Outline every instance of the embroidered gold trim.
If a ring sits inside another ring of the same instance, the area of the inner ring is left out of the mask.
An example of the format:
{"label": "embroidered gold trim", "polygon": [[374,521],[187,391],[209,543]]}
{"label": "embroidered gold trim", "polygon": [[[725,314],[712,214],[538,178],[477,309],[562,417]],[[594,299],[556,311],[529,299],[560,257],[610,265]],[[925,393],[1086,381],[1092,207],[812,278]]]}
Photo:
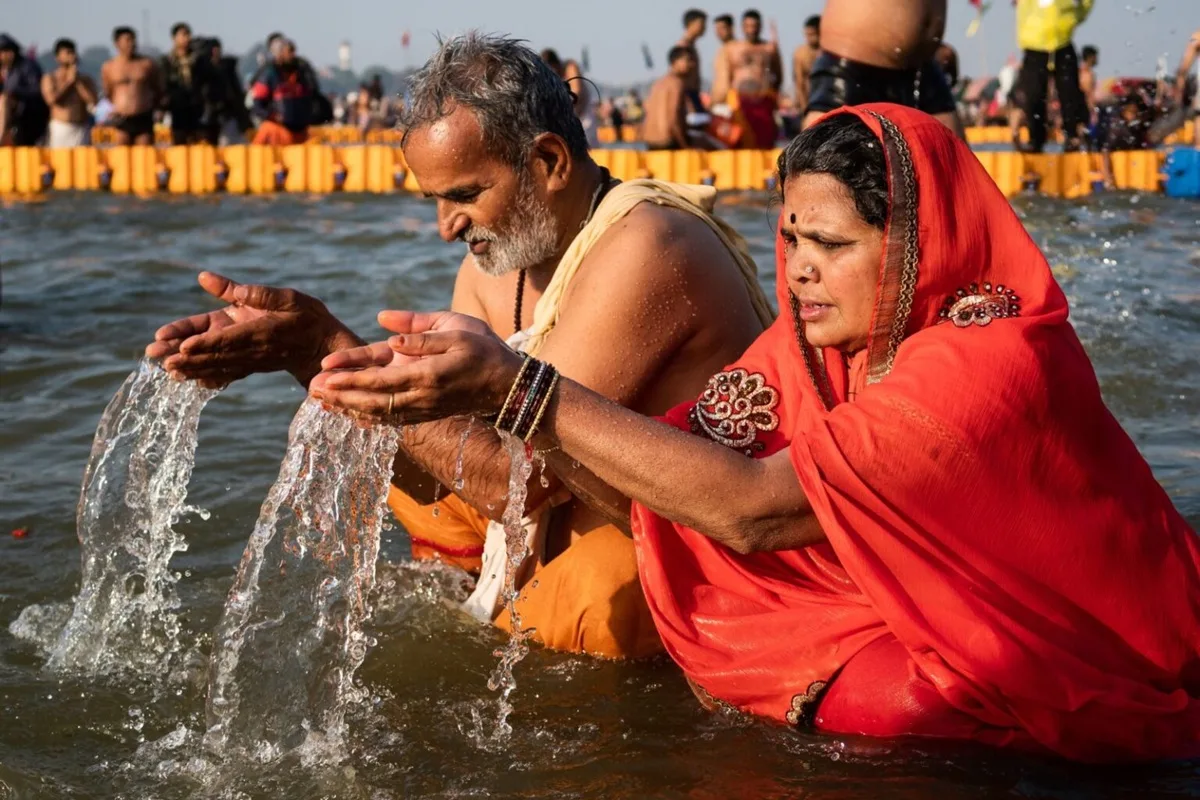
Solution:
{"label": "embroidered gold trim", "polygon": [[792,699],[789,710],[785,713],[785,719],[790,725],[808,728],[812,727],[820,702],[829,683],[828,681],[819,680],[812,683],[804,693],[795,695]]}
{"label": "embroidered gold trim", "polygon": [[956,327],[964,328],[973,325],[986,326],[996,319],[1012,318],[1020,315],[1020,300],[1013,289],[1000,284],[994,286],[988,281],[981,285],[973,283],[967,287],[958,289],[955,294],[948,297],[939,313],[938,324],[952,321]]}
{"label": "embroidered gold trim", "polygon": [[824,366],[823,358],[820,351],[808,343],[805,337],[804,324],[800,317],[798,300],[789,289],[789,297],[794,330],[807,373],[819,396],[826,410],[831,410],[835,404],[834,398],[827,371]]}
{"label": "embroidered gold trim", "polygon": [[896,353],[904,338],[914,299],[918,278],[919,240],[917,182],[911,152],[899,128],[891,121],[879,114],[871,112],[884,130],[883,140],[889,176],[890,208],[884,256],[877,298],[875,315],[869,341],[867,382],[872,385],[887,376],[893,367]]}
{"label": "embroidered gold trim", "polygon": [[690,428],[694,433],[701,434],[729,448],[740,450],[748,457],[762,450],[764,445],[757,441],[758,433],[775,431],[779,425],[779,418],[774,409],[779,405],[779,394],[774,388],[767,386],[763,375],[740,368],[715,374],[689,415]]}

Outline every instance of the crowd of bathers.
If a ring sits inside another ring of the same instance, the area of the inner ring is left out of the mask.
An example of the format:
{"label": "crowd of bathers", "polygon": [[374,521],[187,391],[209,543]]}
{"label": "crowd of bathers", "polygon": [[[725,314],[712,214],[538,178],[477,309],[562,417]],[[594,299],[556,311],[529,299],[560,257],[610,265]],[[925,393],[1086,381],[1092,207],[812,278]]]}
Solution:
{"label": "crowd of bathers", "polygon": [[[907,0],[897,3],[892,27],[878,32],[866,0],[826,0],[823,12],[803,21],[803,39],[787,63],[781,51],[778,26],[754,9],[711,16],[717,48],[709,76],[696,46],[710,29],[710,15],[701,8],[683,13],[681,37],[667,53],[665,72],[651,84],[644,103],[637,88],[602,98],[587,76],[588,56],[576,61],[547,48],[540,55],[570,86],[589,144],[599,145],[601,126],[612,128],[616,142],[638,140],[651,149],[768,149],[793,136],[824,113],[844,105],[892,101],[930,112],[959,132],[971,125],[1008,125],[1016,148],[1039,153],[1056,134],[1066,149],[1123,150],[1153,147],[1200,109],[1198,37],[1191,37],[1174,76],[1161,58],[1155,77],[1098,80],[1099,48],[1087,44],[1078,52],[1072,38],[1090,14],[1092,0],[1015,3],[1018,56],[1011,56],[996,76],[972,77],[961,72],[956,49],[945,41],[944,0]],[[362,129],[395,127],[402,101],[399,92],[388,93],[378,75],[349,93],[323,92],[317,71],[284,34],[272,33],[258,51],[254,71],[239,70],[239,59],[224,53],[220,39],[195,35],[183,21],[170,28],[171,46],[166,54],[153,58],[139,51],[136,31],[122,25],[111,32],[115,53],[93,77],[82,70],[74,41],[56,41],[52,60],[24,53],[14,38],[0,34],[0,145],[70,147],[87,144],[93,125],[108,125],[116,144],[152,144],[156,124],[166,124],[173,144],[295,144],[305,142],[313,125],[351,125]],[[654,69],[654,55],[643,45],[646,66]]]}

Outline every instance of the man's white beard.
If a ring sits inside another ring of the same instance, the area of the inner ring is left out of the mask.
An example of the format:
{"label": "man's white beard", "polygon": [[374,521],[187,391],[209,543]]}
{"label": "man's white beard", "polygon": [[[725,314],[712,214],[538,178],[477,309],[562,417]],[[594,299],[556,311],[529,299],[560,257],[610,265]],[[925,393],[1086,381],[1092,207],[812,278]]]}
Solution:
{"label": "man's white beard", "polygon": [[514,209],[505,226],[506,230],[500,233],[475,225],[465,233],[463,238],[468,242],[485,241],[490,242],[487,253],[480,255],[471,254],[476,267],[488,276],[499,277],[511,272],[536,266],[557,255],[558,238],[553,211],[527,186],[523,186],[514,204]]}

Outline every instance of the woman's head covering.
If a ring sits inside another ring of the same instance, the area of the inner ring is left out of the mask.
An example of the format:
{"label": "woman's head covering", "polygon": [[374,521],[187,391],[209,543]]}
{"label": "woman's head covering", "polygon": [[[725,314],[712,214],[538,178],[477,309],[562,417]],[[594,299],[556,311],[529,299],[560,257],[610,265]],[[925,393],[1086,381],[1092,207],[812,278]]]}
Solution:
{"label": "woman's head covering", "polygon": [[[790,724],[813,720],[826,729],[905,732],[910,709],[873,707],[863,719],[821,720],[820,694],[855,655],[882,641],[899,642],[908,654],[907,676],[879,678],[917,681],[948,710],[978,726],[971,737],[994,743],[1019,743],[1084,760],[1143,759],[1200,753],[1200,556],[1196,539],[1102,400],[1093,369],[1067,318],[1067,303],[1036,244],[971,151],[932,116],[888,104],[841,109],[861,119],[883,143],[889,180],[890,210],[868,346],[848,366],[839,352],[808,346],[801,321],[785,312],[738,362],[714,378],[698,402],[672,410],[666,421],[758,458],[786,450],[827,543],[794,551],[740,555],[635,503],[633,518],[644,590],[667,649],[694,682],[716,699]],[[780,241],[777,245],[781,310],[790,306]]]}

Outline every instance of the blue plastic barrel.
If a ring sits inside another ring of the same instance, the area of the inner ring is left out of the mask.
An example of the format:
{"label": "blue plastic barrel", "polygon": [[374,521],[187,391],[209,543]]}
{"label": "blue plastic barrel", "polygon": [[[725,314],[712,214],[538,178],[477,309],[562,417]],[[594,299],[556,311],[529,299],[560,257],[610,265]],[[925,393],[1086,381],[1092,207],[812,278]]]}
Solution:
{"label": "blue plastic barrel", "polygon": [[1165,167],[1165,193],[1171,197],[1200,199],[1200,149],[1189,147],[1179,147],[1169,153]]}

